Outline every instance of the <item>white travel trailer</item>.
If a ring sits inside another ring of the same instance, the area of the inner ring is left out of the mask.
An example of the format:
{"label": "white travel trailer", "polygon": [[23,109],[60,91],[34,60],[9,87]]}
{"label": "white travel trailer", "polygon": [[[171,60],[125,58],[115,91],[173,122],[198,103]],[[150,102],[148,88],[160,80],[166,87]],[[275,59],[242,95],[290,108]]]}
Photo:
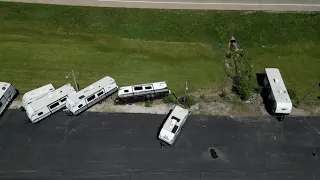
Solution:
{"label": "white travel trailer", "polygon": [[14,88],[12,84],[4,82],[0,82],[0,116],[4,111],[10,104],[14,98],[18,93],[18,91]]}
{"label": "white travel trailer", "polygon": [[163,82],[157,82],[153,83],[136,85],[123,87],[119,88],[118,95],[118,96],[115,102],[117,104],[121,104],[129,102],[129,103],[137,101],[142,101],[152,99],[159,99],[165,97],[169,94],[171,93],[167,86],[166,81],[161,81]]}
{"label": "white travel trailer", "polygon": [[70,83],[67,84],[55,90],[48,93],[44,96],[38,98],[29,104],[26,105],[25,108],[28,118],[32,121],[30,122],[35,123],[43,119],[56,112],[65,107],[66,103],[67,95],[75,91],[76,90],[72,87]]}
{"label": "white travel trailer", "polygon": [[187,119],[189,112],[188,110],[176,105],[170,113],[169,111],[169,114],[163,126],[160,131],[158,138],[163,141],[171,145],[173,144],[180,132]]}
{"label": "white travel trailer", "polygon": [[264,85],[268,101],[270,104],[271,109],[275,116],[281,119],[282,120],[286,116],[290,114],[292,109],[292,103],[285,85],[284,83],[281,75],[279,69],[275,68],[265,68],[265,74]]}
{"label": "white travel trailer", "polygon": [[30,91],[24,94],[22,98],[22,107],[24,107],[34,101],[34,100],[46,95],[47,94],[50,92],[54,91],[55,89],[52,84],[49,84],[45,85],[36,89]]}
{"label": "white travel trailer", "polygon": [[68,95],[66,105],[67,109],[75,115],[77,115],[100,101],[116,92],[118,89],[118,87],[114,79],[108,76],[107,76],[85,88],[78,92],[74,92]]}

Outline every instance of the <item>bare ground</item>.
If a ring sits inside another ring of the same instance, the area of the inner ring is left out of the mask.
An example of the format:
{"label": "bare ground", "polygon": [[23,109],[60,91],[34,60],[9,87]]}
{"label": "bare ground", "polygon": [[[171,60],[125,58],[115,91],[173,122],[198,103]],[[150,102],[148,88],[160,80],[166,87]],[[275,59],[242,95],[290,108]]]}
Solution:
{"label": "bare ground", "polygon": [[[245,102],[238,100],[236,96],[228,93],[225,97],[221,97],[221,92],[217,91],[211,91],[203,92],[199,91],[191,94],[196,98],[197,104],[191,107],[190,110],[191,114],[211,115],[228,116],[260,116],[269,115],[265,109],[261,96],[256,94],[252,96],[252,98]],[[99,104],[97,104],[89,109],[88,111],[95,112],[103,112],[108,113],[112,112],[131,113],[163,114],[167,114],[170,109],[174,107],[174,104],[166,104],[161,101],[163,100],[157,100],[153,101],[151,107],[146,107],[144,103],[137,103],[129,105],[114,105],[114,98],[112,97]],[[302,109],[293,108],[291,116],[300,116],[319,115],[320,107],[314,106],[315,107],[310,107]],[[21,105],[21,101],[14,101],[9,108],[14,109],[18,109]]]}

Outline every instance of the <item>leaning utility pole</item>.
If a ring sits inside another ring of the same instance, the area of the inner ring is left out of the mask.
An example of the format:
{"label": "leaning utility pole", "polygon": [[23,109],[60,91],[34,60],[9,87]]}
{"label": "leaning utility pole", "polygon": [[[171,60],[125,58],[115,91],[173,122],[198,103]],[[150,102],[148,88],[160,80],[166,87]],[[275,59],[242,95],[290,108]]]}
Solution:
{"label": "leaning utility pole", "polygon": [[[76,91],[78,92],[79,91],[78,84],[77,84],[75,75],[73,69],[71,73],[72,77],[73,75],[74,84],[75,82]],[[70,73],[65,77],[68,78],[69,77]]]}
{"label": "leaning utility pole", "polygon": [[320,89],[320,83],[316,83],[307,93],[299,102],[298,100],[296,107],[298,107],[301,102],[316,88],[316,86],[319,86]]}
{"label": "leaning utility pole", "polygon": [[72,74],[76,88],[77,93],[79,91],[78,86],[75,75],[74,76],[74,71],[72,69]]}
{"label": "leaning utility pole", "polygon": [[186,80],[185,88],[184,97],[184,104],[185,106],[186,98],[186,92],[188,89],[188,80]]}

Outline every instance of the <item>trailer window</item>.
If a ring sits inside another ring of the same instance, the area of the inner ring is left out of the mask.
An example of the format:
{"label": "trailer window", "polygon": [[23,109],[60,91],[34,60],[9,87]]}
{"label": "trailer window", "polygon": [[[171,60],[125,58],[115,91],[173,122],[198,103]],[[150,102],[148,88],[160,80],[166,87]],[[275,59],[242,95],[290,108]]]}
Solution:
{"label": "trailer window", "polygon": [[56,107],[61,103],[57,102],[55,103],[51,105],[50,104],[50,109],[54,109]]}
{"label": "trailer window", "polygon": [[125,93],[128,93],[130,91],[128,90],[124,90]]}
{"label": "trailer window", "polygon": [[63,98],[59,101],[63,102],[66,101],[67,98]]}
{"label": "trailer window", "polygon": [[179,126],[175,125],[172,131],[170,132],[175,133],[176,133],[177,130]]}
{"label": "trailer window", "polygon": [[82,99],[86,96],[82,95],[78,98],[81,99]]}
{"label": "trailer window", "polygon": [[93,95],[88,98],[87,99],[88,102],[93,101],[91,100],[95,99],[95,95]]}
{"label": "trailer window", "polygon": [[6,90],[6,87],[2,87],[2,90]]}
{"label": "trailer window", "polygon": [[0,108],[2,106],[2,102],[0,102]]}
{"label": "trailer window", "polygon": [[97,94],[98,97],[102,95],[104,92],[102,91]]}
{"label": "trailer window", "polygon": [[143,89],[142,86],[136,86],[138,87],[134,87],[134,90],[138,91]]}
{"label": "trailer window", "polygon": [[77,106],[79,107],[77,108],[81,108],[83,105],[83,104],[81,104]]}
{"label": "trailer window", "polygon": [[41,116],[43,113],[43,112],[41,112],[37,114],[39,115],[37,116]]}
{"label": "trailer window", "polygon": [[152,87],[150,86],[145,87],[146,90],[152,89]]}

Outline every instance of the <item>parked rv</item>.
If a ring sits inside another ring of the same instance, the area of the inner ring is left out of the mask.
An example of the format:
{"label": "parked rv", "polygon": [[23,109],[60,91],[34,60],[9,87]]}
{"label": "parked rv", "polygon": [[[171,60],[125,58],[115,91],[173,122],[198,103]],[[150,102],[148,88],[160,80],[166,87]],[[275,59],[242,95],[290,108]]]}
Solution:
{"label": "parked rv", "polygon": [[159,99],[165,97],[169,94],[171,93],[167,86],[166,82],[164,81],[162,82],[157,82],[153,83],[136,85],[130,86],[120,87],[118,92],[118,96],[115,101],[116,104],[120,104],[131,103],[138,101],[142,101],[155,99]]}
{"label": "parked rv", "polygon": [[18,91],[14,88],[12,84],[4,82],[0,82],[0,115],[2,114],[11,103],[16,96],[18,95]]}
{"label": "parked rv", "polygon": [[172,146],[186,121],[189,114],[189,111],[177,105],[169,112],[169,113],[166,120],[161,128],[158,138],[162,141]]}
{"label": "parked rv", "polygon": [[25,109],[28,117],[31,121],[33,123],[39,122],[41,120],[56,112],[65,107],[66,103],[67,95],[73,92],[75,92],[75,90],[71,85],[70,83],[67,84],[55,90],[48,93],[44,96],[38,98],[33,101],[25,106]]}
{"label": "parked rv", "polygon": [[46,85],[45,85],[36,89],[30,91],[24,94],[22,98],[22,106],[23,108],[27,105],[34,101],[34,100],[42,97],[46,95],[50,92],[54,91],[55,89],[52,84],[48,84]]}
{"label": "parked rv", "polygon": [[66,105],[67,109],[74,115],[77,115],[102,100],[116,92],[118,89],[118,87],[114,79],[108,76],[107,76],[85,88],[78,92],[74,92],[68,95]]}
{"label": "parked rv", "polygon": [[267,100],[274,115],[281,120],[283,120],[285,116],[289,115],[291,113],[292,107],[292,103],[285,85],[282,78],[280,71],[276,68],[265,68],[264,90],[265,97],[267,97]]}

